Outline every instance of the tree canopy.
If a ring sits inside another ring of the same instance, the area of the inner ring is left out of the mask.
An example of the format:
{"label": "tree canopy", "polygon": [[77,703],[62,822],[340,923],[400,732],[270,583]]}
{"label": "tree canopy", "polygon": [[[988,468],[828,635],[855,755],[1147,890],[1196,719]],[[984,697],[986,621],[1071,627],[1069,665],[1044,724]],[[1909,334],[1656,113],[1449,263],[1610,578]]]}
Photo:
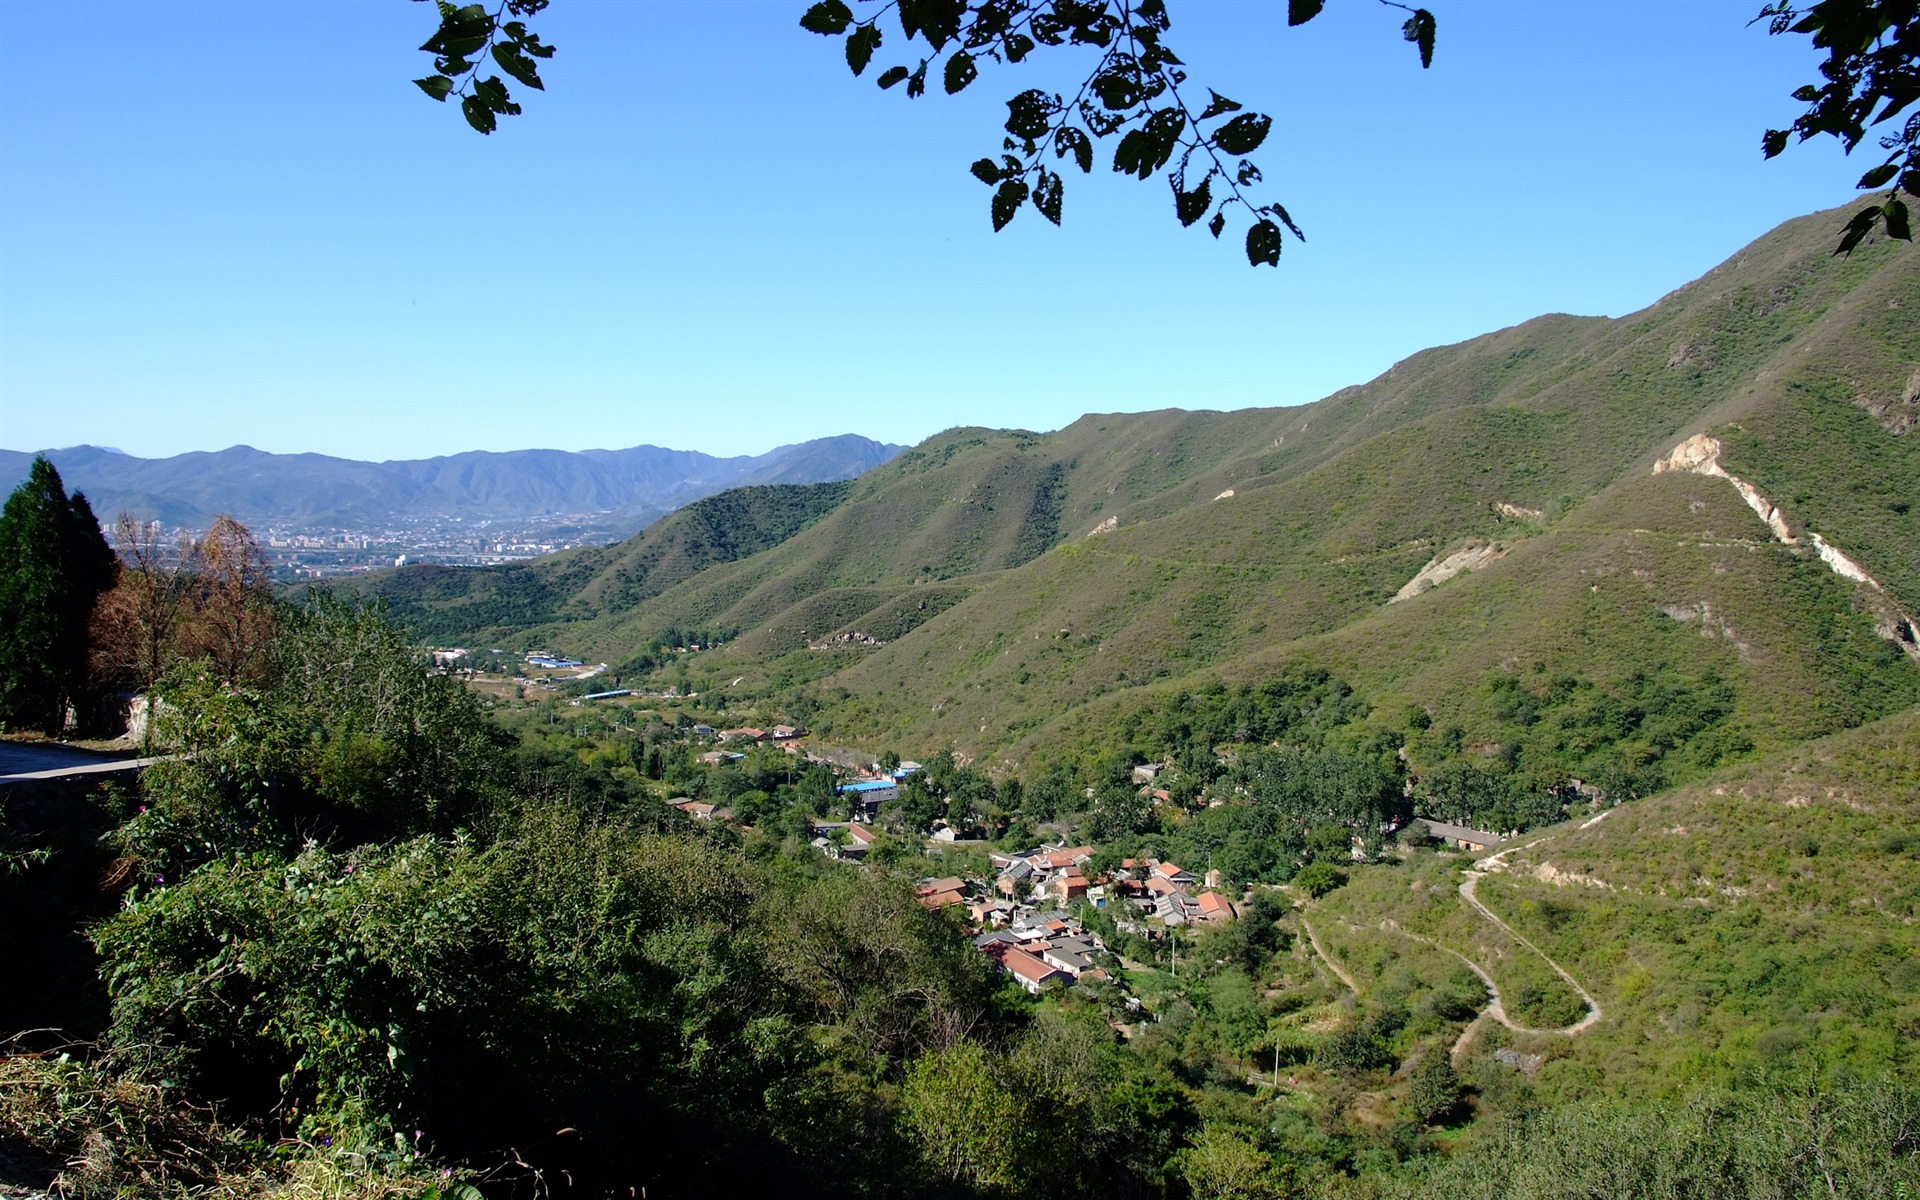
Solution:
{"label": "tree canopy", "polygon": [[27,479],[9,496],[0,515],[0,721],[9,727],[29,726],[55,736],[64,728],[69,707],[82,711],[88,676],[88,627],[95,599],[115,582],[116,562],[84,493],[68,493],[55,467],[43,456],[36,456]]}

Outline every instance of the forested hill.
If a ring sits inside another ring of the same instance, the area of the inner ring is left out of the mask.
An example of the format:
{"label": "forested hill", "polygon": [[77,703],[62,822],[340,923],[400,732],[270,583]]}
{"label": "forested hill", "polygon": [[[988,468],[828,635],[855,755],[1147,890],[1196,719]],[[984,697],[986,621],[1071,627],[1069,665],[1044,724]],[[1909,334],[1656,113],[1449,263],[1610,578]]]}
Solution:
{"label": "forested hill", "polygon": [[530,563],[475,569],[426,564],[373,573],[340,585],[344,589],[382,598],[392,618],[423,638],[453,641],[468,639],[478,632],[495,633],[629,608],[709,568],[769,549],[804,529],[846,499],[851,481],[787,484],[735,488],[674,511],[619,546],[580,548]]}
{"label": "forested hill", "polygon": [[[473,520],[583,513],[617,513],[615,524],[633,530],[673,508],[729,488],[747,485],[796,484],[851,479],[902,450],[851,433],[780,447],[757,456],[722,457],[645,445],[620,450],[472,452],[427,459],[362,462],[314,454],[276,455],[245,446],[148,460],[88,445],[46,452],[69,484],[87,492],[95,510],[108,519],[124,509],[177,526],[204,527],[218,514],[230,514],[251,525],[363,527],[398,518],[437,516]],[[24,478],[33,455],[0,450],[0,488],[11,488]]]}
{"label": "forested hill", "polygon": [[1053,434],[957,428],[854,480],[841,503],[770,548],[708,566],[667,587],[622,585],[615,556],[535,564],[527,575],[556,589],[542,611],[467,632],[638,666],[663,630],[736,630],[730,645],[673,663],[674,681],[699,690],[726,686],[730,703],[804,712],[833,736],[1017,759],[1132,741],[1151,753],[1154,716],[1186,692],[1270,679],[1294,667],[1333,669],[1365,693],[1380,725],[1420,719],[1449,754],[1551,741],[1548,731],[1598,712],[1691,712],[1678,734],[1622,717],[1609,745],[1626,758],[1712,761],[1854,725],[1920,699],[1909,615],[1920,608],[1920,444],[1909,433],[1920,403],[1920,256],[1885,239],[1833,257],[1840,209],[1784,224],[1700,279],[1619,320],[1555,315],[1410,357],[1374,380],[1301,408],[1092,414]]}

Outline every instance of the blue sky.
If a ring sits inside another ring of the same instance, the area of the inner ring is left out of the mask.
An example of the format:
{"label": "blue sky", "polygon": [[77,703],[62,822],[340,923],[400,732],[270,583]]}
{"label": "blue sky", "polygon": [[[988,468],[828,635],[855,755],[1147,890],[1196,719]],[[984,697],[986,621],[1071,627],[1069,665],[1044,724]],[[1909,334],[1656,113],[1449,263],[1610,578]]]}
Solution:
{"label": "blue sky", "polygon": [[[1313,24],[1288,30],[1281,0],[1170,0],[1173,45],[1197,82],[1276,116],[1262,195],[1285,203],[1309,239],[1287,245],[1279,271],[1249,269],[1234,242],[1176,225],[1165,185],[1096,172],[1068,177],[1062,230],[1027,209],[997,236],[968,162],[997,150],[1007,97],[1032,85],[1069,91],[1079,62],[1061,53],[989,70],[963,95],[909,99],[848,74],[837,42],[801,31],[799,0],[686,3],[559,0],[534,25],[560,51],[542,70],[549,87],[487,139],[407,82],[430,68],[415,48],[437,24],[429,5],[392,0],[323,3],[0,0],[0,447],[26,450],[92,441],[150,457],[235,444],[381,460],[485,449],[661,445],[732,455],[844,431],[906,444],[958,424],[1054,429],[1089,411],[1294,405],[1370,378],[1408,354],[1556,311],[1617,316],[1648,305],[1787,218],[1849,201],[1861,164],[1815,142],[1763,163],[1760,131],[1793,119],[1792,88],[1815,77],[1812,48],[1747,25],[1761,0],[1573,3],[1432,0],[1440,27],[1432,71],[1398,37],[1399,13],[1367,0],[1335,0]],[[875,65],[904,58],[896,34]]]}

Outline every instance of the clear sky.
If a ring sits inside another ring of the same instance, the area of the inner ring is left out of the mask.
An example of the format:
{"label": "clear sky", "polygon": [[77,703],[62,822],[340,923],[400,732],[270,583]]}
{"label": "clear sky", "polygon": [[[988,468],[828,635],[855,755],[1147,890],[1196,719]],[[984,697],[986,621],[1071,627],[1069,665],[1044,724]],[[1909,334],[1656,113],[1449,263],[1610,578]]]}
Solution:
{"label": "clear sky", "polygon": [[1006,98],[1032,85],[1070,91],[1081,61],[1058,53],[990,69],[961,97],[878,91],[871,76],[904,56],[896,35],[863,80],[847,72],[838,42],[799,29],[804,0],[559,0],[534,25],[558,50],[522,114],[485,139],[407,82],[431,68],[416,48],[438,24],[430,5],[393,0],[206,3],[0,0],[0,447],[29,450],[91,441],[148,457],[235,444],[383,460],[483,449],[622,447],[643,442],[731,455],[843,431],[906,444],[958,424],[1054,429],[1089,411],[1294,405],[1375,376],[1403,356],[1553,311],[1618,316],[1648,305],[1787,218],[1848,201],[1864,164],[1814,142],[1763,163],[1760,132],[1796,115],[1789,91],[1815,77],[1812,47],[1747,25],[1762,0],[1432,1],[1440,26],[1432,71],[1398,38],[1399,13],[1368,0],[1335,0],[1313,24],[1288,30],[1283,0],[1170,0],[1172,45],[1203,84],[1278,118],[1257,161],[1310,240],[1287,245],[1279,271],[1249,269],[1234,241],[1177,226],[1166,187],[1112,174],[1068,175],[1063,230],[1028,209],[997,236],[969,162],[998,148]]}

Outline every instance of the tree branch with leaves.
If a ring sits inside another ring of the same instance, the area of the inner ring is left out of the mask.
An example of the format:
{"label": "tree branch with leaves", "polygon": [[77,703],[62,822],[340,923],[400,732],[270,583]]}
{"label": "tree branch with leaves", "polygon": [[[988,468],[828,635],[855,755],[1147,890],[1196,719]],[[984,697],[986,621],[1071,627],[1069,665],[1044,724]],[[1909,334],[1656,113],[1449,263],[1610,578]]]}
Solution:
{"label": "tree branch with leaves", "polygon": [[480,72],[487,57],[518,82],[536,90],[545,90],[535,61],[551,58],[556,51],[528,29],[524,21],[501,19],[533,16],[546,8],[550,0],[506,0],[490,13],[483,4],[456,6],[444,0],[435,0],[442,24],[419,49],[434,55],[435,73],[413,81],[429,97],[444,103],[450,96],[459,96],[461,112],[471,127],[485,135],[495,131],[499,115],[520,115],[522,106],[512,101],[508,86],[497,74],[481,79]]}
{"label": "tree branch with leaves", "polygon": [[[1776,0],[1764,7],[1754,22],[1767,21],[1770,35],[1810,35],[1814,46],[1828,52],[1820,68],[1824,83],[1803,85],[1792,96],[1809,107],[1788,129],[1768,129],[1761,148],[1768,159],[1782,153],[1791,138],[1802,142],[1823,134],[1838,138],[1849,155],[1868,137],[1870,130],[1898,117],[1920,99],[1920,0],[1824,0],[1804,7],[1789,0]],[[1895,183],[1881,202],[1857,212],[1845,228],[1835,254],[1848,254],[1879,224],[1889,237],[1911,241],[1909,213],[1900,193],[1920,198],[1920,112],[1914,112],[1897,131],[1874,139],[1887,156],[1858,179],[1857,189],[1871,190]]]}
{"label": "tree branch with leaves", "polygon": [[[989,216],[998,232],[1028,203],[1055,225],[1061,224],[1064,192],[1062,159],[1091,174],[1095,143],[1115,139],[1110,168],[1143,181],[1163,173],[1170,187],[1176,218],[1186,227],[1202,221],[1217,239],[1235,208],[1250,217],[1244,247],[1250,264],[1278,266],[1286,230],[1302,241],[1305,237],[1283,205],[1251,194],[1265,177],[1250,157],[1267,139],[1273,120],[1211,90],[1197,113],[1181,89],[1190,82],[1182,61],[1163,38],[1172,26],[1165,0],[863,0],[869,14],[858,16],[845,0],[818,0],[801,18],[802,27],[819,35],[845,37],[846,61],[855,75],[863,74],[893,28],[909,48],[925,46],[916,66],[897,64],[879,73],[876,83],[885,90],[903,84],[910,99],[926,94],[928,77],[937,74],[949,95],[973,85],[985,64],[1019,65],[1044,49],[1091,46],[1099,55],[1070,98],[1043,88],[1027,88],[1010,99],[998,157],[981,157],[969,169],[993,190]],[[1430,11],[1383,2],[1409,12],[1402,36],[1418,45],[1423,65],[1431,64],[1436,24]],[[1302,25],[1321,13],[1325,0],[1289,0],[1289,25]]]}

